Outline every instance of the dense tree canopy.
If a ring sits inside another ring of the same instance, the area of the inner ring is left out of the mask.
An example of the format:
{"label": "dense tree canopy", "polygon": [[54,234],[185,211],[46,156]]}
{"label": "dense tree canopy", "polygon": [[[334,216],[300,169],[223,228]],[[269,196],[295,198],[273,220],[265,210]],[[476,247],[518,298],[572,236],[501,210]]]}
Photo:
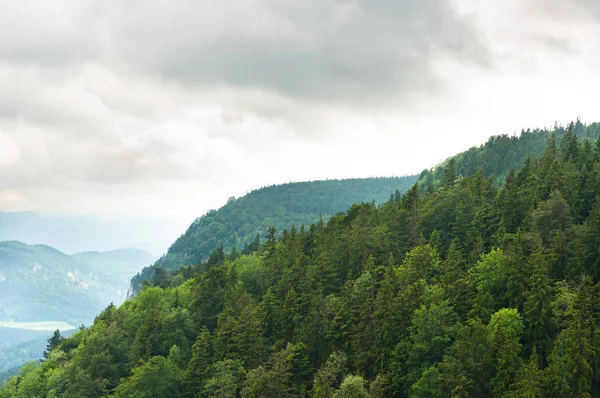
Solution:
{"label": "dense tree canopy", "polygon": [[146,286],[138,296],[118,308],[110,307],[97,316],[94,325],[61,342],[40,366],[28,366],[0,391],[0,397],[41,396],[152,396],[161,396],[167,388],[171,396],[200,397],[569,397],[600,396],[600,315],[600,262],[598,249],[600,210],[600,145],[576,140],[563,148],[552,139],[540,156],[527,158],[520,170],[510,172],[499,189],[492,174],[487,178],[481,170],[444,179],[446,183],[423,190],[418,184],[404,195],[380,205],[369,203],[357,204],[327,221],[267,234],[267,240],[250,253],[215,253],[213,261],[171,272],[158,286]]}
{"label": "dense tree canopy", "polygon": [[152,266],[146,268],[132,279],[133,292],[138,292],[141,288],[144,280],[153,280],[155,269],[175,270],[183,265],[196,265],[200,262],[208,260],[214,250],[220,247],[227,252],[233,249],[247,253],[256,250],[258,246],[257,240],[265,239],[268,228],[273,227],[279,231],[293,226],[309,225],[316,222],[321,218],[327,219],[338,212],[343,212],[353,203],[368,202],[384,203],[393,193],[398,197],[408,189],[417,179],[417,175],[404,177],[372,178],[317,181],[284,184],[266,187],[255,190],[240,198],[230,198],[226,205],[217,210],[212,210],[195,221],[182,236],[173,243],[166,254]]}

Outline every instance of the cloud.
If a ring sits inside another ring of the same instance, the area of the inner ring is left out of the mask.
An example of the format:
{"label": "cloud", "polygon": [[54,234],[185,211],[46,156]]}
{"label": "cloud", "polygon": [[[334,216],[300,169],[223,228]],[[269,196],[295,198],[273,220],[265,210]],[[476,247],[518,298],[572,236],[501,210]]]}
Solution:
{"label": "cloud", "polygon": [[[60,212],[170,213],[192,218],[258,186],[296,180],[415,173],[452,154],[484,140],[490,134],[577,116],[580,108],[594,116],[584,102],[567,103],[551,89],[567,89],[571,98],[590,98],[583,92],[598,72],[597,47],[598,5],[590,0],[565,3],[558,0],[430,0],[426,1],[368,0],[174,0],[169,2],[154,0],[12,0],[0,2],[0,207],[16,210],[48,210]],[[529,100],[532,91],[542,100]]]}
{"label": "cloud", "polygon": [[411,92],[436,91],[444,85],[430,63],[441,54],[477,64],[486,64],[486,52],[473,33],[467,19],[461,18],[447,0],[435,0],[429,3],[382,0],[305,1],[225,0],[220,2],[179,0],[173,1],[28,1],[0,4],[0,130],[15,143],[11,165],[0,168],[4,189],[40,186],[50,183],[70,190],[178,179],[236,178],[235,168],[244,161],[258,162],[249,152],[266,147],[273,151],[299,139],[333,141],[340,138],[340,131],[325,131],[336,115],[349,113],[343,106],[354,108],[387,101],[407,102]]}
{"label": "cloud", "polygon": [[91,62],[109,65],[124,74],[147,74],[198,88],[223,85],[275,92],[283,96],[299,97],[317,101],[367,102],[380,98],[405,98],[413,90],[437,90],[443,83],[431,70],[431,60],[442,54],[481,64],[489,62],[485,49],[466,18],[461,18],[448,0],[398,2],[393,0],[311,0],[301,1],[247,0],[200,1],[178,0],[167,2],[155,0],[107,1],[101,3],[85,0],[78,2],[65,0],[50,2],[6,2],[0,10],[0,60],[6,63],[67,68]]}
{"label": "cloud", "polygon": [[355,0],[257,1],[225,0],[218,3],[207,1],[178,1],[166,3],[157,1],[127,2],[123,7],[128,19],[118,29],[114,37],[123,38],[113,43],[116,56],[126,60],[128,67],[185,84],[202,85],[228,85],[275,92],[281,95],[328,102],[333,101],[371,102],[376,98],[404,97],[414,90],[436,90],[442,83],[430,68],[431,60],[441,53],[482,64],[488,63],[485,48],[477,39],[467,20],[459,17],[449,2],[444,0],[400,2],[391,0]]}
{"label": "cloud", "polygon": [[8,0],[0,3],[0,61],[12,64],[25,65],[50,65],[54,67],[61,67],[95,58],[102,49],[102,27],[104,20],[100,18],[95,19],[91,18],[93,13],[100,17],[93,3],[89,0],[75,1],[64,0],[60,1],[40,0]]}
{"label": "cloud", "polygon": [[0,133],[0,165],[9,165],[15,163],[19,159],[20,155],[19,150],[17,146],[11,138]]}
{"label": "cloud", "polygon": [[500,2],[492,0],[456,0],[461,14],[470,16],[475,27],[489,51],[495,68],[501,68],[507,64],[517,65],[513,72],[520,70],[536,70],[546,62],[554,62],[559,57],[568,57],[590,51],[590,45],[595,45],[599,27],[600,3],[593,0],[579,0],[568,2],[557,0],[507,0]]}

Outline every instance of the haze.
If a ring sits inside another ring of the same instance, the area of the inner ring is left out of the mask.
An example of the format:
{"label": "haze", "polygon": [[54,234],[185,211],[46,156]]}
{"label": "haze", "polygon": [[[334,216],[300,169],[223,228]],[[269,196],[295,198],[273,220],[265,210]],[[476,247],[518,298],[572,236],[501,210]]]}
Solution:
{"label": "haze", "polygon": [[600,4],[594,1],[522,0],[399,1],[389,0],[291,1],[249,0],[195,1],[18,1],[0,2],[0,210],[73,215],[124,216],[174,220],[183,225],[210,209],[223,205],[228,198],[265,185],[304,180],[414,174],[455,153],[484,142],[492,133],[518,133],[523,126],[542,127],[581,118],[585,123],[600,120],[597,93],[600,82]]}

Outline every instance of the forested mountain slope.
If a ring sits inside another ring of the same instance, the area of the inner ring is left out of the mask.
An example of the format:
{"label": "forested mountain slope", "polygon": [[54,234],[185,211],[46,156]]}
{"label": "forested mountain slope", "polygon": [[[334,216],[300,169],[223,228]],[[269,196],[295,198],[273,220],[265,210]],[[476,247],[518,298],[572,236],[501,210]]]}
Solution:
{"label": "forested mountain slope", "polygon": [[62,396],[243,397],[493,397],[579,397],[600,395],[600,216],[600,142],[581,142],[569,131],[558,146],[552,135],[541,157],[528,159],[520,170],[509,173],[503,186],[498,189],[494,176],[486,178],[481,171],[459,178],[450,161],[437,188],[422,191],[417,187],[381,206],[367,203],[350,207],[347,212],[306,228],[285,230],[279,239],[273,230],[257,251],[243,256],[219,254],[199,266],[182,268],[118,308],[110,306],[97,317],[94,325],[57,345],[46,362],[25,370],[0,390],[0,397]]}
{"label": "forested mountain slope", "polygon": [[132,280],[132,285],[135,291],[139,291],[142,281],[153,278],[155,268],[173,270],[185,265],[195,265],[207,259],[211,252],[222,245],[227,252],[234,248],[242,251],[246,245],[252,245],[257,235],[263,239],[269,227],[275,226],[279,230],[295,225],[309,225],[317,221],[320,217],[327,218],[346,209],[354,203],[369,202],[383,203],[395,192],[403,193],[416,181],[417,176],[398,177],[334,180],[293,183],[271,186],[255,190],[238,199],[232,198],[220,209],[211,211],[196,220],[180,238],[176,240],[165,255],[152,267],[148,267]]}
{"label": "forested mountain slope", "polygon": [[[524,130],[517,136],[501,135],[493,136],[484,144],[478,147],[474,147],[451,158],[455,161],[455,170],[458,176],[466,176],[474,173],[481,167],[484,176],[493,176],[498,185],[503,184],[511,169],[518,170],[522,167],[527,158],[531,156],[542,156],[547,141],[553,133],[558,145],[567,130],[563,127],[558,125],[551,129]],[[593,123],[587,126],[578,120],[571,125],[572,132],[581,140],[588,139],[594,141],[600,134],[600,123]],[[444,163],[422,173],[419,180],[422,189],[426,189],[429,184],[439,185],[443,178],[444,168]]]}

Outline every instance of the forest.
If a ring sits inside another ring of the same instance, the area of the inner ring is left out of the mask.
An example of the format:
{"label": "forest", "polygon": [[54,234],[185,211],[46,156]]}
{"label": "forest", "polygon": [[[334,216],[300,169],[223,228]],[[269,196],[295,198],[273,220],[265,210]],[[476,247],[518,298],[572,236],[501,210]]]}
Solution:
{"label": "forest", "polygon": [[369,202],[384,203],[392,192],[404,193],[416,182],[418,175],[399,177],[362,178],[300,182],[269,186],[254,190],[239,198],[231,197],[226,204],[217,210],[212,210],[195,220],[184,234],[179,237],[170,247],[167,253],[160,258],[154,265],[146,267],[131,280],[132,292],[137,293],[145,280],[152,280],[156,268],[167,270],[175,270],[184,265],[193,265],[206,260],[210,256],[212,251],[222,246],[229,252],[233,247],[237,250],[253,250],[247,248],[256,245],[256,239],[264,239],[269,227],[275,226],[279,231],[294,225],[309,225],[322,218],[326,219],[339,212],[343,212],[354,203]]}
{"label": "forest", "polygon": [[48,342],[47,358],[39,365],[30,363],[0,390],[0,397],[335,397],[600,397],[600,139],[589,135],[586,125],[581,133],[573,123],[562,131],[536,133],[544,138],[542,152],[526,156],[498,182],[492,166],[467,167],[454,157],[440,168],[429,171],[403,195],[391,195],[386,203],[359,203],[325,221],[283,229],[269,228],[265,238],[243,251],[217,249],[204,261],[170,272],[157,268],[153,283],[118,308],[111,304],[96,317],[94,324],[65,339],[55,337]]}

